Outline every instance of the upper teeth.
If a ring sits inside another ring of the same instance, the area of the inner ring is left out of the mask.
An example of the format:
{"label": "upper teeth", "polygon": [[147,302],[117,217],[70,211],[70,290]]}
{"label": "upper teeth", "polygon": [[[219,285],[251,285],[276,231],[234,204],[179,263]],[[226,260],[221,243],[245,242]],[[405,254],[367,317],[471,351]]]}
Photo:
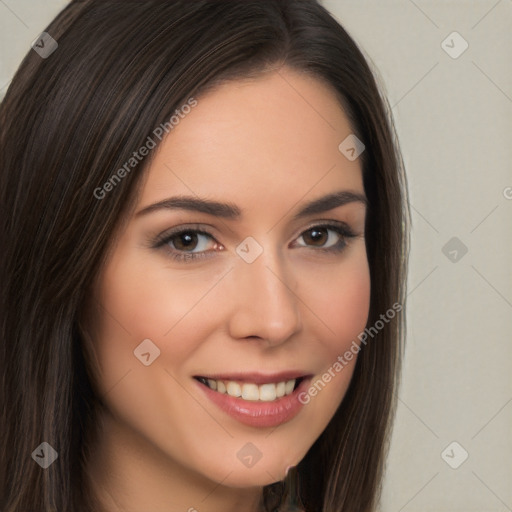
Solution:
{"label": "upper teeth", "polygon": [[251,401],[272,401],[285,395],[290,395],[293,391],[296,383],[296,379],[275,383],[264,384],[259,386],[253,383],[244,383],[241,385],[236,382],[201,378],[201,380],[214,390],[221,393]]}

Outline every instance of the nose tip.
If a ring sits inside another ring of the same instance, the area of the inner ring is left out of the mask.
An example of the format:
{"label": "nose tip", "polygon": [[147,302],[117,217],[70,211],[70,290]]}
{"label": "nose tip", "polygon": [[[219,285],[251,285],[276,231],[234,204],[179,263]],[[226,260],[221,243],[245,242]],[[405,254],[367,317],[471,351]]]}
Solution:
{"label": "nose tip", "polygon": [[262,260],[242,268],[233,278],[235,282],[235,295],[234,310],[230,320],[230,331],[232,336],[237,339],[256,338],[264,340],[271,346],[283,343],[302,328],[302,321],[299,306],[300,302],[296,294],[291,288],[289,284],[290,279],[285,277],[285,272],[275,272]]}

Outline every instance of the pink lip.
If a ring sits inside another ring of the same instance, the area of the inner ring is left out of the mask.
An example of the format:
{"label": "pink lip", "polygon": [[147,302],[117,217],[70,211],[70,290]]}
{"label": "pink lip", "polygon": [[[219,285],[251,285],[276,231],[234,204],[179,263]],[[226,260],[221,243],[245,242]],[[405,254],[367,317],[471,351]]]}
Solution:
{"label": "pink lip", "polygon": [[308,377],[307,372],[298,370],[290,370],[277,373],[269,374],[265,374],[258,372],[241,372],[229,374],[221,374],[199,375],[197,377],[203,377],[208,379],[250,383],[254,383],[258,385],[262,385],[268,383],[277,383],[293,379],[297,379],[301,377]]}
{"label": "pink lip", "polygon": [[[204,394],[221,409],[239,422],[250,426],[263,428],[266,427],[274,427],[289,421],[295,417],[301,410],[304,405],[298,399],[299,394],[307,389],[312,377],[307,377],[302,380],[297,388],[291,395],[282,397],[271,402],[253,401],[248,401],[215,391],[211,389],[206,385],[195,379],[194,380]],[[275,380],[271,382],[279,382],[283,380]],[[253,373],[250,378],[254,377]],[[252,380],[249,382],[256,382]]]}

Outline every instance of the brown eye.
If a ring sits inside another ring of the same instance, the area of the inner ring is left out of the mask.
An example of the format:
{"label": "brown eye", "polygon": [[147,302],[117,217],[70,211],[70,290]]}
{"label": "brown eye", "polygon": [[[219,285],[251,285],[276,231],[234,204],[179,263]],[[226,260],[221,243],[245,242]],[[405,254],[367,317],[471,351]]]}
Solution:
{"label": "brown eye", "polygon": [[213,235],[202,229],[197,229],[188,227],[183,229],[176,228],[158,235],[151,244],[152,249],[163,251],[167,256],[177,261],[184,262],[190,262],[213,256],[215,253],[226,250],[223,246],[219,244]]}
{"label": "brown eye", "polygon": [[197,245],[198,241],[198,234],[194,232],[183,232],[174,236],[170,240],[175,249],[184,251],[191,250],[195,249]]}
{"label": "brown eye", "polygon": [[160,242],[161,245],[166,245],[173,251],[185,253],[192,255],[210,250],[216,248],[218,244],[216,243],[214,238],[209,233],[196,230],[182,230],[173,234],[167,235]]}
{"label": "brown eye", "polygon": [[303,240],[303,242],[298,245],[305,247],[310,247],[322,249],[329,249],[333,250],[344,247],[346,245],[345,238],[352,236],[341,228],[336,226],[315,226],[302,233],[298,240]]}
{"label": "brown eye", "polygon": [[303,232],[296,240],[295,244],[300,247],[304,247],[319,252],[335,254],[340,253],[349,245],[351,239],[357,236],[350,227],[344,223],[324,224],[313,226]]}
{"label": "brown eye", "polygon": [[328,228],[317,228],[315,227],[305,232],[302,236],[307,245],[323,246],[327,241],[329,237]]}

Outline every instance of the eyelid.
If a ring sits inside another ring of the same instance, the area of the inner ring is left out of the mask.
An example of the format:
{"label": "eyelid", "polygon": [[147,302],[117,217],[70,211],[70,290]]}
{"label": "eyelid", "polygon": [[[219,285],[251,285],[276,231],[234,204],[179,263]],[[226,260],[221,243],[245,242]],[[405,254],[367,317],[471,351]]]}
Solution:
{"label": "eyelid", "polygon": [[320,219],[310,222],[312,223],[305,228],[301,228],[300,232],[294,238],[294,240],[305,233],[313,228],[318,227],[335,227],[341,229],[345,232],[346,236],[357,236],[357,234],[347,222],[331,219]]}
{"label": "eyelid", "polygon": [[204,230],[204,224],[182,224],[180,225],[166,230],[155,237],[150,244],[151,248],[157,248],[164,244],[168,242],[169,238],[185,232],[192,232],[210,237],[213,240],[219,243],[216,239],[213,234],[208,231]]}

